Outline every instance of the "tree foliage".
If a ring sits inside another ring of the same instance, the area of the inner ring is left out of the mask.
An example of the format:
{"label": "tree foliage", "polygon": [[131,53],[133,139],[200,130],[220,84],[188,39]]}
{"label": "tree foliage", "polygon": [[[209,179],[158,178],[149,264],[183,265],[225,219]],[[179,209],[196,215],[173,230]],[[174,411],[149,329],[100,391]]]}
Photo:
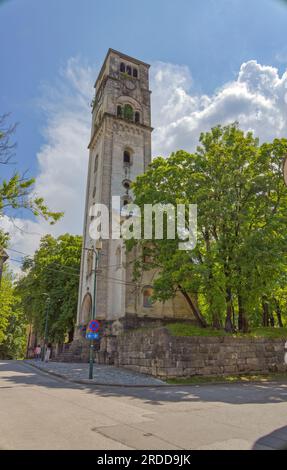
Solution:
{"label": "tree foliage", "polygon": [[40,337],[44,335],[46,312],[46,308],[48,308],[48,325],[49,341],[63,342],[68,335],[72,336],[76,317],[80,266],[82,237],[65,234],[55,239],[50,235],[46,235],[41,239],[40,246],[33,257],[24,259],[23,268],[24,275],[17,285],[17,292],[20,297],[25,314],[30,324],[32,324]]}
{"label": "tree foliage", "polygon": [[[45,203],[44,199],[34,192],[35,179],[27,176],[16,171],[13,171],[8,178],[3,178],[0,173],[0,219],[5,215],[11,216],[19,209],[24,209],[30,212],[36,217],[40,216],[49,221],[52,225],[64,215],[60,212],[54,212],[49,209]],[[16,145],[13,141],[13,137],[17,126],[8,124],[8,114],[0,116],[0,168],[7,165],[16,163],[13,160],[15,155]],[[5,247],[9,239],[9,235],[0,229],[0,246]]]}
{"label": "tree foliage", "polygon": [[19,298],[15,293],[12,275],[6,268],[3,273],[0,291],[0,358],[5,359],[14,359],[23,358],[25,353],[26,339],[26,327],[27,323],[22,309],[19,303]]}
{"label": "tree foliage", "polygon": [[[285,234],[287,223],[287,192],[282,175],[282,162],[287,153],[287,139],[276,139],[271,143],[260,144],[251,132],[243,133],[236,123],[225,127],[218,126],[200,136],[200,144],[193,154],[180,150],[166,159],[159,157],[150,164],[145,174],[138,176],[133,186],[135,201],[143,210],[144,204],[198,204],[198,237],[196,249],[189,251],[178,250],[179,239],[169,240],[165,236],[163,240],[134,240],[127,243],[129,249],[137,244],[141,250],[135,264],[135,276],[143,270],[157,269],[154,285],[154,298],[165,301],[180,292],[189,300],[197,298],[199,307],[190,304],[198,320],[203,326],[208,322],[217,327],[225,326],[227,332],[235,329],[235,319],[240,330],[247,331],[248,325],[262,322],[265,326],[274,324],[274,311],[280,325],[278,314],[286,304],[286,266],[287,240]],[[149,254],[149,263],[144,261]]]}

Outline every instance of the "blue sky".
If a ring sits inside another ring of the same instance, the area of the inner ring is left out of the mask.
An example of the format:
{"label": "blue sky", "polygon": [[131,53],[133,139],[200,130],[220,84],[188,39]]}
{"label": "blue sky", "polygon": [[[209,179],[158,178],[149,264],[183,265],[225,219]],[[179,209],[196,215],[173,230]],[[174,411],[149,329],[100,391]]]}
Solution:
{"label": "blue sky", "polygon": [[209,93],[235,76],[242,62],[255,58],[262,63],[276,66],[283,71],[285,63],[279,63],[276,58],[281,51],[287,55],[287,5],[279,0],[146,0],[141,3],[131,0],[10,0],[0,5],[0,43],[7,46],[0,50],[1,75],[0,80],[1,110],[12,112],[12,119],[20,122],[17,138],[19,147],[19,162],[23,168],[34,168],[36,164],[35,156],[42,141],[40,130],[45,118],[35,104],[40,95],[43,83],[52,82],[70,57],[78,57],[90,64],[99,65],[109,46],[151,62],[159,60],[176,64],[184,64],[191,68],[195,89]]}
{"label": "blue sky", "polygon": [[[287,99],[284,94],[287,87],[287,14],[287,2],[280,0],[148,0],[141,2],[133,0],[0,0],[0,65],[0,94],[1,112],[11,112],[11,121],[19,123],[17,134],[17,160],[20,168],[38,176],[38,188],[55,210],[55,193],[61,199],[67,216],[59,226],[59,231],[81,232],[85,175],[87,160],[86,144],[88,139],[90,114],[88,105],[93,93],[92,84],[109,46],[151,63],[151,82],[153,94],[154,153],[166,153],[179,147],[192,148],[199,132],[218,122],[229,122],[237,118],[244,128],[254,130],[263,140],[287,132]],[[16,233],[14,243],[32,250],[36,242],[21,239]],[[42,233],[48,227],[35,225],[26,231]],[[62,175],[59,181],[53,167],[58,166]],[[81,201],[75,210],[68,201]],[[71,166],[78,178],[66,171]],[[18,214],[23,223],[27,214]]]}

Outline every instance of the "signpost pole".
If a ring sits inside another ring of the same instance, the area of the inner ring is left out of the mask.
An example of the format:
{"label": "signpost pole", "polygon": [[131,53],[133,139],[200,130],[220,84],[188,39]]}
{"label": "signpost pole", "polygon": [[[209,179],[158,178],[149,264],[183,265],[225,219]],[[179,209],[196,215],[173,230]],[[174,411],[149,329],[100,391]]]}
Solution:
{"label": "signpost pole", "polygon": [[44,345],[42,351],[41,357],[42,361],[44,361],[47,344],[48,325],[48,321],[50,302],[50,298],[46,293],[47,297],[45,305],[45,321],[44,340]]}
{"label": "signpost pole", "polygon": [[[98,245],[94,251],[95,255],[95,262],[94,283],[94,290],[93,301],[92,316],[92,320],[96,320],[96,305],[97,283],[97,274],[99,258],[99,254],[101,249],[101,243],[99,240]],[[94,341],[92,338],[90,341],[89,366],[89,379],[92,380],[93,378],[93,374],[94,352]]]}

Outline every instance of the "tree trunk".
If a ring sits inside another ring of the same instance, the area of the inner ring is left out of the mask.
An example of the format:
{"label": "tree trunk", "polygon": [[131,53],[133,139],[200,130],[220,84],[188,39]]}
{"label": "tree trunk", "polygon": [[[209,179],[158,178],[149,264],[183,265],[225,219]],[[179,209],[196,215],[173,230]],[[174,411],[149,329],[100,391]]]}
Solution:
{"label": "tree trunk", "polygon": [[[209,280],[207,288],[209,293],[208,293],[208,302],[211,308],[212,322],[212,327],[216,329],[220,329],[221,327],[220,315],[218,311],[213,309],[213,295],[209,292],[212,292],[213,280],[212,264],[209,260],[208,264],[208,268],[209,272],[208,278]],[[206,245],[207,254],[209,255],[210,251],[210,235],[208,230],[206,229],[204,232],[204,238]],[[215,228],[214,226],[214,231],[216,231]]]}
{"label": "tree trunk", "polygon": [[68,341],[70,344],[73,340],[74,336],[74,328],[73,328],[69,331],[68,336]]}
{"label": "tree trunk", "polygon": [[187,302],[191,308],[195,317],[197,320],[200,326],[205,327],[209,326],[208,325],[206,321],[202,315],[199,310],[195,305],[191,298],[186,291],[179,286],[179,288],[181,292],[185,298]]}
{"label": "tree trunk", "polygon": [[249,328],[247,316],[244,308],[243,303],[242,297],[238,292],[238,327],[239,331],[246,333],[248,332]]}
{"label": "tree trunk", "polygon": [[283,326],[282,318],[281,313],[280,303],[279,303],[278,299],[274,299],[275,301],[276,309],[276,313],[278,324],[278,325],[281,329]]}
{"label": "tree trunk", "polygon": [[213,310],[212,315],[212,327],[215,329],[221,330],[219,329],[221,329],[221,325],[220,316],[218,312],[214,312]]}
{"label": "tree trunk", "polygon": [[226,332],[230,332],[228,333],[234,332],[234,326],[232,320],[232,296],[230,287],[227,287],[226,290],[226,305],[227,303],[226,313],[225,328]]}
{"label": "tree trunk", "polygon": [[32,324],[30,324],[29,327],[29,333],[27,342],[26,351],[26,359],[29,359],[29,350],[31,338],[32,330]]}
{"label": "tree trunk", "polygon": [[264,327],[268,327],[269,325],[269,305],[267,301],[266,297],[265,295],[262,299],[262,326]]}
{"label": "tree trunk", "polygon": [[275,327],[275,322],[273,313],[271,309],[269,309],[269,322],[271,327]]}

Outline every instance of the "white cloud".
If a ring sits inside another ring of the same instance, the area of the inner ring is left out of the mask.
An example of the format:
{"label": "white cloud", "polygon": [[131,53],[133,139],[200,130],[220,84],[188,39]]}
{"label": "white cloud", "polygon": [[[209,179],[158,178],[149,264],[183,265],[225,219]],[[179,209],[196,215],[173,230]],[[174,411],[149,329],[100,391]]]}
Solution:
{"label": "white cloud", "polygon": [[[64,212],[64,217],[53,227],[43,220],[32,221],[24,218],[16,218],[13,222],[6,217],[1,220],[1,226],[11,234],[11,248],[31,255],[37,247],[41,236],[46,233],[50,233],[55,236],[68,232],[80,235],[82,231],[85,195],[85,188],[88,159],[88,152],[87,147],[90,135],[90,129],[91,109],[89,105],[93,94],[93,87],[96,71],[81,65],[77,59],[71,59],[68,63],[66,68],[60,72],[60,79],[55,86],[45,86],[39,105],[46,117],[46,125],[43,131],[45,142],[37,154],[39,173],[36,180],[35,193],[44,197],[46,203],[52,210]],[[12,259],[21,259],[21,255],[11,251],[9,254]],[[19,262],[11,262],[14,271],[19,272]]]}
{"label": "white cloud", "polygon": [[[155,128],[153,135],[153,155],[166,155],[177,149],[193,150],[197,144],[200,132],[207,130],[218,123],[225,124],[236,120],[244,130],[252,130],[263,141],[287,135],[287,71],[280,77],[277,68],[261,65],[253,60],[242,64],[236,79],[226,84],[212,95],[197,94],[192,91],[193,81],[188,67],[160,62],[153,64],[151,71],[152,107],[152,123]],[[20,251],[32,253],[38,244],[41,234],[47,232],[57,235],[66,232],[82,234],[86,176],[88,157],[87,145],[89,140],[91,115],[89,104],[93,95],[93,85],[97,71],[82,65],[77,59],[71,59],[64,70],[60,72],[60,78],[56,85],[45,87],[44,96],[40,104],[47,117],[44,131],[45,143],[39,150],[37,157],[40,171],[37,178],[36,191],[43,196],[52,209],[65,211],[65,217],[52,228],[42,221],[34,222],[17,218],[16,225],[21,227],[24,232],[18,230],[5,218],[1,223],[12,227],[12,245]]]}
{"label": "white cloud", "polygon": [[[252,130],[263,141],[287,135],[287,72],[280,78],[277,68],[260,65],[254,60],[242,64],[236,80],[226,84],[210,96],[193,94],[190,86],[192,82],[185,66],[180,66],[158,63],[152,82],[153,86],[153,109],[156,109],[156,126],[153,137],[153,155],[163,154],[167,155],[174,150],[180,149],[193,150],[198,142],[200,132],[205,131],[220,123],[225,124],[238,120],[240,125],[245,130]],[[165,98],[163,103],[162,89]]]}

